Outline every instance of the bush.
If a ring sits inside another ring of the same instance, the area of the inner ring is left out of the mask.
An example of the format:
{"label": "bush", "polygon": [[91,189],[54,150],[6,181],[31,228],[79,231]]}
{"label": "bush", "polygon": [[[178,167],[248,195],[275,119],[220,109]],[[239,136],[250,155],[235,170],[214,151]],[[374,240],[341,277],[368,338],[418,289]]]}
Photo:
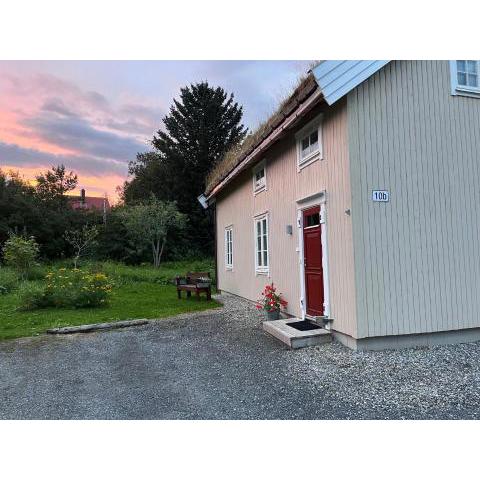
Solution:
{"label": "bush", "polygon": [[83,271],[79,269],[68,270],[64,268],[58,270],[49,272],[46,276],[46,284],[40,291],[36,288],[29,289],[25,289],[21,296],[21,304],[23,309],[31,310],[31,309],[51,307],[64,308],[92,308],[107,305],[112,288],[112,284],[104,273],[92,273]]}
{"label": "bush", "polygon": [[25,276],[25,280],[34,281],[40,280],[44,280],[48,269],[45,265],[37,264],[28,271]]}
{"label": "bush", "polygon": [[20,304],[20,310],[33,310],[41,308],[46,308],[51,306],[48,299],[45,294],[45,287],[38,283],[24,282],[21,287],[19,292]]}
{"label": "bush", "polygon": [[10,269],[0,267],[0,294],[6,294],[10,292],[16,288],[18,284],[18,277],[16,273]]}
{"label": "bush", "polygon": [[29,273],[36,264],[36,259],[40,248],[33,237],[27,238],[15,234],[11,234],[3,247],[3,254],[5,262],[8,266],[10,266],[24,279],[26,279]]}

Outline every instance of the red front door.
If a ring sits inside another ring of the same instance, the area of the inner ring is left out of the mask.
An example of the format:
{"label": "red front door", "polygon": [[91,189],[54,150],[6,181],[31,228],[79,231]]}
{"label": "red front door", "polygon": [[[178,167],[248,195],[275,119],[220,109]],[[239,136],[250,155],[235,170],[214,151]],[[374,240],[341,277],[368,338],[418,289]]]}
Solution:
{"label": "red front door", "polygon": [[303,211],[303,229],[304,251],[305,288],[306,298],[306,314],[312,316],[322,316],[324,313],[324,291],[322,261],[321,229],[320,222],[320,207],[316,206]]}

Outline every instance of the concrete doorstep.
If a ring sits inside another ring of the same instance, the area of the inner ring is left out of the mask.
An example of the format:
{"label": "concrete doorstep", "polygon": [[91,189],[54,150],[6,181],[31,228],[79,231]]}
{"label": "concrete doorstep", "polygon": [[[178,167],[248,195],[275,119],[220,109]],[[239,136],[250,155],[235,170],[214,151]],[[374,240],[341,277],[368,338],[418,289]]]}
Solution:
{"label": "concrete doorstep", "polygon": [[310,330],[301,331],[287,324],[303,322],[303,319],[293,318],[270,321],[263,322],[263,330],[276,338],[285,344],[290,348],[294,349],[328,343],[332,341],[332,336],[330,332],[320,327]]}
{"label": "concrete doorstep", "polygon": [[48,329],[46,333],[53,334],[68,334],[89,332],[99,330],[122,328],[143,325],[150,322],[146,319],[136,319],[134,320],[130,320],[113,322],[84,325],[63,327]]}

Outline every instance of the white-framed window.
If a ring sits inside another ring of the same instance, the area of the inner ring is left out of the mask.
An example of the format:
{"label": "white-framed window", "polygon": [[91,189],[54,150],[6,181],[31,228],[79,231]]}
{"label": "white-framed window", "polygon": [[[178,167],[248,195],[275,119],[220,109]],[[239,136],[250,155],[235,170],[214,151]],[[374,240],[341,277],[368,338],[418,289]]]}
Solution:
{"label": "white-framed window", "polygon": [[452,90],[452,95],[460,95],[480,97],[480,61],[476,60],[454,60],[450,62]]}
{"label": "white-framed window", "polygon": [[230,226],[225,228],[225,265],[226,269],[230,270],[233,269],[233,226]]}
{"label": "white-framed window", "polygon": [[322,142],[321,116],[318,116],[301,129],[300,131],[296,133],[297,149],[297,165],[299,170],[319,159],[323,159]]}
{"label": "white-framed window", "polygon": [[253,169],[253,190],[254,194],[260,193],[262,191],[266,190],[266,164],[265,160],[257,164]]}
{"label": "white-framed window", "polygon": [[255,252],[255,273],[268,274],[269,270],[269,253],[268,246],[269,242],[268,231],[268,214],[264,214],[254,218],[254,230]]}

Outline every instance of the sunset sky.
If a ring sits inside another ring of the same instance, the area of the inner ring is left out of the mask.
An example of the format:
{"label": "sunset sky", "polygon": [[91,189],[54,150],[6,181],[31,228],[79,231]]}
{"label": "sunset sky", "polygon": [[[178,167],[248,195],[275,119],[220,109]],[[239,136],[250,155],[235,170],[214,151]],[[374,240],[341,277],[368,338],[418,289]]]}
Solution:
{"label": "sunset sky", "polygon": [[220,86],[234,94],[237,101],[244,106],[244,124],[252,129],[273,111],[276,105],[290,90],[299,76],[307,71],[310,61],[44,61],[0,61],[0,168],[4,170],[15,169],[30,180],[37,173],[61,162],[79,175],[79,188],[85,188],[88,195],[108,195],[111,200],[116,201],[115,189],[127,178],[127,162],[134,159],[137,152],[147,151],[154,132],[162,127],[162,119],[168,110],[173,98],[177,96],[181,87],[190,83],[205,80],[214,86]]}

